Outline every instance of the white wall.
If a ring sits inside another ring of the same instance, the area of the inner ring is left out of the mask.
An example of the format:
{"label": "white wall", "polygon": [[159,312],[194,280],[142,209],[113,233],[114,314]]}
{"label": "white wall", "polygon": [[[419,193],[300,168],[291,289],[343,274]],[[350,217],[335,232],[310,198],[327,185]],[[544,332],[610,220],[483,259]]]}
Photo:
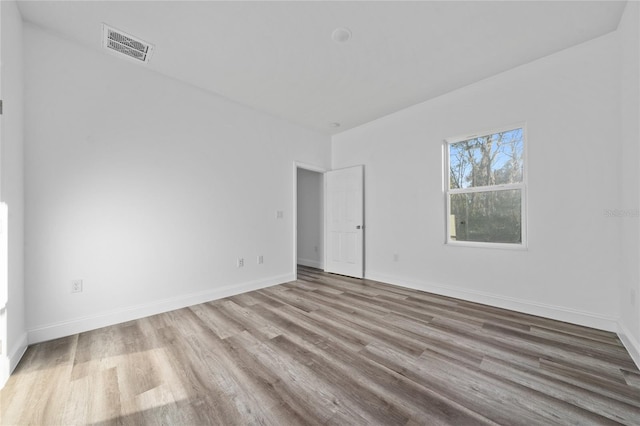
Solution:
{"label": "white wall", "polygon": [[308,170],[301,168],[297,168],[297,175],[297,263],[303,265],[321,269],[325,268],[324,267],[322,252],[324,252],[323,243],[324,221],[323,208],[323,177],[321,173]]}
{"label": "white wall", "polygon": [[628,1],[618,29],[621,46],[621,74],[620,83],[621,105],[621,127],[620,178],[620,211],[630,211],[630,216],[623,216],[617,219],[620,230],[621,252],[621,290],[620,294],[621,322],[621,338],[640,366],[640,253],[639,249],[640,237],[639,219],[636,212],[639,207],[640,177],[639,171],[640,167],[640,3]]}
{"label": "white wall", "polygon": [[[30,343],[285,281],[293,278],[293,183],[292,164],[296,161],[328,167],[330,160],[330,138],[252,110],[146,70],[143,66],[65,41],[25,23],[26,135],[26,205],[27,315]],[[70,295],[71,280],[83,279],[85,292]],[[245,268],[236,268],[237,257],[245,257]],[[284,211],[284,219],[275,219],[277,210]],[[257,265],[256,256],[264,255],[264,264]]]}
{"label": "white wall", "polygon": [[7,275],[8,287],[6,315],[7,327],[7,360],[3,361],[0,376],[0,386],[7,377],[7,373],[15,368],[26,347],[27,341],[25,317],[24,273],[23,252],[24,245],[23,236],[24,197],[23,172],[23,56],[22,19],[14,1],[2,1],[0,5],[1,11],[1,55],[0,59],[2,66],[0,87],[3,103],[2,127],[0,155],[1,160],[0,191],[0,200],[8,206],[8,248]]}
{"label": "white wall", "polygon": [[[618,89],[618,36],[610,34],[407,109],[335,136],[332,143],[332,167],[337,168],[364,163],[366,171],[366,275],[371,278],[606,329],[615,330],[618,315],[619,243],[616,220],[605,217],[604,210],[617,208],[619,116]],[[445,232],[442,151],[444,139],[512,124],[526,121],[528,136],[528,224],[529,246],[527,251],[454,247],[443,244]],[[394,261],[393,253],[399,254],[399,261]]]}

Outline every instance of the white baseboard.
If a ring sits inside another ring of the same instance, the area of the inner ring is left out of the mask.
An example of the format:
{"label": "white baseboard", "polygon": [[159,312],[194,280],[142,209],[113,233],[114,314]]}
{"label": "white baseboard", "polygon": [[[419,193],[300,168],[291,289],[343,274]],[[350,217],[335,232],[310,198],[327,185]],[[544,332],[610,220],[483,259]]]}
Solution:
{"label": "white baseboard", "polygon": [[22,357],[26,351],[28,346],[28,335],[25,331],[22,335],[19,340],[9,352],[9,364],[10,374],[14,371]]}
{"label": "white baseboard", "polygon": [[627,329],[625,325],[619,322],[618,336],[630,355],[637,367],[640,369],[640,343],[636,340],[631,332]]}
{"label": "white baseboard", "polygon": [[422,282],[409,279],[390,276],[373,272],[368,272],[365,278],[436,294],[511,310],[593,328],[613,332],[618,332],[618,318],[609,317],[559,306],[544,304],[490,293],[458,288],[446,285],[428,282]]}
{"label": "white baseboard", "polygon": [[[161,313],[279,284],[295,280],[293,274],[286,274],[265,279],[233,285],[163,300],[57,323],[31,328],[10,351],[8,356],[0,358],[0,388],[4,385],[10,374],[15,368],[27,349],[27,345],[42,342]],[[372,272],[368,272],[365,278],[432,293],[558,320],[608,331],[616,332],[636,364],[640,369],[640,344],[623,324],[616,319],[552,305],[548,305],[497,295],[426,282],[420,282]],[[316,264],[307,266],[323,269]],[[303,264],[299,258],[298,263]]]}
{"label": "white baseboard", "polygon": [[103,327],[117,324],[186,307],[215,300],[234,295],[292,281],[296,278],[292,274],[285,274],[264,279],[222,287],[201,292],[184,295],[169,299],[155,301],[147,304],[129,307],[112,311],[56,323],[43,325],[32,328],[28,331],[28,343],[32,344],[55,339]]}
{"label": "white baseboard", "polygon": [[315,260],[298,258],[297,260],[297,264],[304,266],[310,267],[323,270],[324,266],[322,262]]}
{"label": "white baseboard", "polygon": [[28,337],[27,333],[24,333],[16,344],[8,351],[8,355],[3,357],[0,360],[0,389],[3,387],[11,374],[15,369],[26,351],[28,346]]}

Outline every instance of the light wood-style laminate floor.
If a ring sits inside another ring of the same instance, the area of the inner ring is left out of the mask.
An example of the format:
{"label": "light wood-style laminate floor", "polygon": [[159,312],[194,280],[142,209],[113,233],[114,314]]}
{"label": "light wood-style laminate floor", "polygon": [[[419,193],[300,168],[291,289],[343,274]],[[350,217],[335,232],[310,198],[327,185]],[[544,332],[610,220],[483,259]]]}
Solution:
{"label": "light wood-style laminate floor", "polygon": [[486,425],[583,425],[640,424],[640,373],[614,334],[375,282],[346,278],[300,267],[298,281],[31,346],[0,395],[1,424],[70,425],[74,424],[271,425]]}

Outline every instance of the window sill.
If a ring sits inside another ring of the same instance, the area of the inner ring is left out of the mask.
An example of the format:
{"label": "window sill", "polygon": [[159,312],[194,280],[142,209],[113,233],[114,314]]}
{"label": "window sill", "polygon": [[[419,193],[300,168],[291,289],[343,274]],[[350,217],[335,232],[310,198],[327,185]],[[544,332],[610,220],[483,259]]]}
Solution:
{"label": "window sill", "polygon": [[525,242],[520,244],[502,243],[486,243],[482,242],[462,241],[448,241],[443,245],[447,246],[456,247],[480,248],[491,249],[512,250],[519,251],[527,251],[528,247]]}

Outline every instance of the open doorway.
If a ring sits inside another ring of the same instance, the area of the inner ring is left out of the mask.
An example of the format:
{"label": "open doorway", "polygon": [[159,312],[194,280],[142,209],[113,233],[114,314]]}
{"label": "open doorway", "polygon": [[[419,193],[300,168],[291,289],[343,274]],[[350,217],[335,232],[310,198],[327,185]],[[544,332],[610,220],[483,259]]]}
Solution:
{"label": "open doorway", "polygon": [[294,270],[299,265],[311,267],[324,270],[324,170],[310,166],[296,164],[295,170],[296,192],[295,190],[296,210],[294,259]]}

